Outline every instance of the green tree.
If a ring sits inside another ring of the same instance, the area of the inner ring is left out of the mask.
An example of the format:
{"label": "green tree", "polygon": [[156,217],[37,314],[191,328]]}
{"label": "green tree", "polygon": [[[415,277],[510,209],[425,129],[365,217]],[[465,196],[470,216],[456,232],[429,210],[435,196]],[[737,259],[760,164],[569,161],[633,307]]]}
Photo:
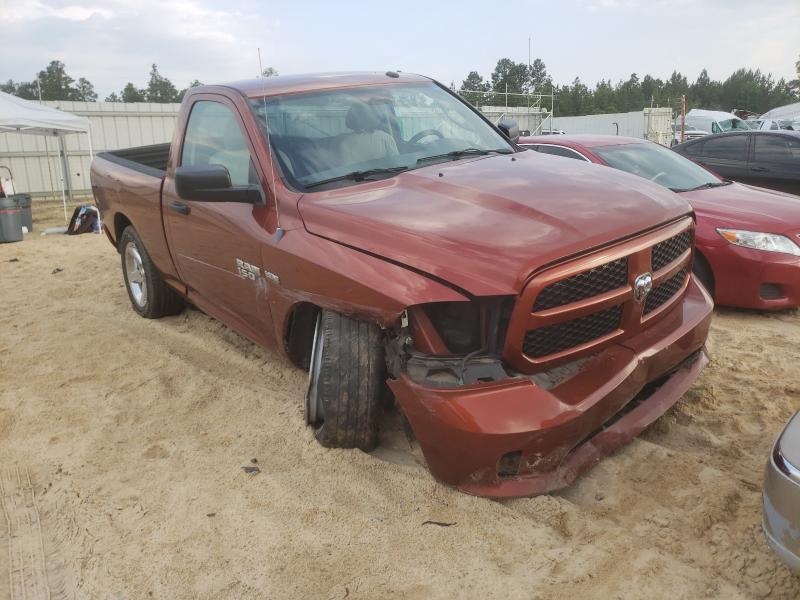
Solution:
{"label": "green tree", "polygon": [[275,68],[271,67],[267,67],[262,70],[262,77],[267,77],[278,76],[279,74],[277,70]]}
{"label": "green tree", "polygon": [[122,102],[130,103],[147,101],[145,90],[137,88],[132,82],[128,82],[121,92],[120,97]]}
{"label": "green tree", "polygon": [[179,92],[171,81],[160,74],[156,64],[152,64],[149,81],[146,90],[146,97],[148,102],[161,103],[170,103],[179,101]]}
{"label": "green tree", "polygon": [[50,62],[46,68],[38,73],[38,79],[41,90],[41,96],[42,100],[79,100],[80,92],[72,85],[76,81],[66,73],[65,65],[60,61],[55,60]]}
{"label": "green tree", "polygon": [[484,93],[489,91],[491,86],[483,78],[477,71],[471,71],[463,81],[459,90],[460,95],[473,105],[478,106],[488,103],[488,96]]}
{"label": "green tree", "polygon": [[593,114],[610,113],[620,112],[617,104],[616,93],[614,88],[610,81],[600,80],[596,85],[593,94]]}
{"label": "green tree", "polygon": [[122,102],[121,96],[115,92],[110,93],[105,99],[106,102]]}
{"label": "green tree", "polygon": [[796,79],[789,82],[789,86],[791,91],[800,99],[800,58],[795,64],[796,74]]}
{"label": "green tree", "polygon": [[192,88],[204,85],[203,83],[196,79],[195,79],[190,82],[188,87],[181,90],[178,96],[178,101],[183,101],[183,99],[188,90]]}
{"label": "green tree", "polygon": [[552,88],[552,81],[547,72],[545,63],[541,59],[537,58],[533,62],[528,70],[528,83],[527,88],[532,93],[545,93],[550,88]]}
{"label": "green tree", "polygon": [[[496,93],[495,102],[506,102],[505,92],[516,94],[527,92],[529,87],[529,70],[527,65],[523,63],[517,63],[507,58],[502,58],[498,62],[491,76],[491,82],[492,88]],[[524,104],[524,100],[518,96],[509,96],[507,99],[509,105],[520,105]]]}
{"label": "green tree", "polygon": [[87,102],[93,102],[97,101],[97,93],[95,92],[93,84],[86,79],[82,77],[79,78],[75,87],[75,99]]}

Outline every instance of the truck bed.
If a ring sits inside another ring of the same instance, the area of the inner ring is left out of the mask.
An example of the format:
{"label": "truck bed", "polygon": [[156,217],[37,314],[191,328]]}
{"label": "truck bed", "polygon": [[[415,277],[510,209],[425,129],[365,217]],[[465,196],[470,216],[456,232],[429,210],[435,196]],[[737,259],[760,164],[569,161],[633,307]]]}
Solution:
{"label": "truck bed", "polygon": [[97,155],[104,159],[143,173],[161,178],[165,177],[170,150],[170,143],[165,143],[161,144],[149,145],[104,152]]}

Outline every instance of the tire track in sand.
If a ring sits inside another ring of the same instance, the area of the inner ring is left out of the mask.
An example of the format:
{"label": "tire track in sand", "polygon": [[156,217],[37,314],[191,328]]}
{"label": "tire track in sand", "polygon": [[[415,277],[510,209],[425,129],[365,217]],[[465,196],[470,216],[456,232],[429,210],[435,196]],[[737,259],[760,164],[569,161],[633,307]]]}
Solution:
{"label": "tire track in sand", "polygon": [[0,466],[0,502],[6,527],[8,561],[8,588],[11,600],[38,600],[51,599],[40,516],[30,473],[27,468]]}

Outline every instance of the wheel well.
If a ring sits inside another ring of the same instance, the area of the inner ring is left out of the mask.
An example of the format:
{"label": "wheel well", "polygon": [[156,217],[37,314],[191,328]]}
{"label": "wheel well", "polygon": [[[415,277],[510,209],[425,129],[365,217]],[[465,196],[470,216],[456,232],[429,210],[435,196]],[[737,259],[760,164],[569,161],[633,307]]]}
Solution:
{"label": "wheel well", "polygon": [[715,285],[714,273],[708,260],[699,250],[695,249],[695,255],[694,259],[695,263],[693,270],[713,298],[715,293],[714,289]]}
{"label": "wheel well", "polygon": [[316,322],[320,309],[316,305],[309,303],[298,303],[293,308],[288,318],[284,342],[287,353],[294,364],[299,367],[307,370],[309,366]]}
{"label": "wheel well", "polygon": [[114,218],[114,225],[115,241],[118,246],[119,240],[122,233],[127,226],[131,225],[131,221],[122,213],[117,213]]}

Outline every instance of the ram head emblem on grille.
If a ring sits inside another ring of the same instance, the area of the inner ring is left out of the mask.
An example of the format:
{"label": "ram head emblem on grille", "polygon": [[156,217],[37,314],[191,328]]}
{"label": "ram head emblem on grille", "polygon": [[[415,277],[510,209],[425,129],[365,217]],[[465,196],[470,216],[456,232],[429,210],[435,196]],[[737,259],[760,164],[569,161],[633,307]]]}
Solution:
{"label": "ram head emblem on grille", "polygon": [[638,276],[634,282],[634,295],[636,302],[640,303],[644,301],[644,300],[653,288],[653,281],[651,273],[647,272]]}

